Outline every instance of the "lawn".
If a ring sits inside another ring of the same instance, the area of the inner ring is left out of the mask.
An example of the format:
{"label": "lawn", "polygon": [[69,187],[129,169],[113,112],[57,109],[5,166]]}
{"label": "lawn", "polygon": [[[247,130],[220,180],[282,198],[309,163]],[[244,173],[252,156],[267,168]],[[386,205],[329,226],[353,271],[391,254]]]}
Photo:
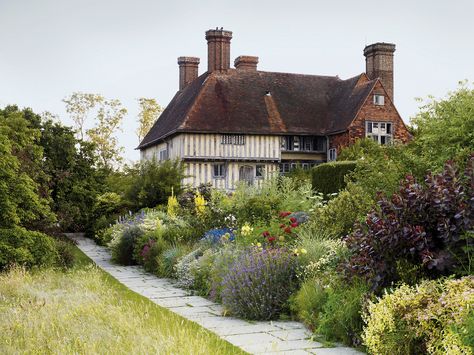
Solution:
{"label": "lawn", "polygon": [[146,353],[175,354],[242,354],[243,352],[192,322],[188,321],[136,294],[93,265],[86,256],[76,249],[77,265],[70,270],[48,269],[29,272],[21,269],[15,269],[0,275],[0,354],[23,353],[85,353],[142,354]]}

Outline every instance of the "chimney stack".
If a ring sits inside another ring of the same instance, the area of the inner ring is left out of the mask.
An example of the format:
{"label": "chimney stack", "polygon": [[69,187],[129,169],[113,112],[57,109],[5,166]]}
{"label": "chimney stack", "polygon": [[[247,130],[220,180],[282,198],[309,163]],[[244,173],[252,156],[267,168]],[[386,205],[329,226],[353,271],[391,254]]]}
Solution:
{"label": "chimney stack", "polygon": [[393,67],[393,54],[395,51],[395,44],[379,42],[374,44],[369,45],[364,48],[364,55],[366,58],[366,74],[371,79],[380,78],[381,82],[393,103],[394,98],[393,87],[394,80],[393,75],[394,70]]}
{"label": "chimney stack", "polygon": [[216,71],[227,71],[230,67],[230,42],[232,38],[232,32],[224,30],[221,26],[221,29],[210,30],[206,31],[205,37],[208,43],[208,72]]}
{"label": "chimney stack", "polygon": [[200,59],[196,57],[185,57],[183,56],[178,58],[179,72],[179,90],[184,89],[187,85],[198,77],[198,68]]}
{"label": "chimney stack", "polygon": [[234,64],[235,68],[239,70],[249,70],[256,71],[259,58],[255,56],[240,56],[235,59]]}

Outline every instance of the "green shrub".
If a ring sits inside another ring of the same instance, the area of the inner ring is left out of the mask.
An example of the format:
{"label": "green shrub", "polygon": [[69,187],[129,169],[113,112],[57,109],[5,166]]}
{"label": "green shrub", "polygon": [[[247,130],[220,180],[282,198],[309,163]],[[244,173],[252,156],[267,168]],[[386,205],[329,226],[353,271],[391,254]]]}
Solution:
{"label": "green shrub", "polygon": [[62,267],[66,268],[70,268],[74,266],[75,260],[74,247],[71,241],[62,239],[55,239],[55,246],[57,250],[58,254],[58,264]]}
{"label": "green shrub", "polygon": [[327,275],[308,280],[298,292],[293,301],[293,309],[297,311],[298,316],[317,333],[332,341],[341,341],[350,345],[361,345],[360,334],[362,330],[363,324],[361,313],[363,305],[369,291],[369,287],[365,283],[358,281],[348,284],[336,276],[327,274]]}
{"label": "green shrub", "polygon": [[315,191],[322,193],[326,196],[330,194],[336,193],[344,189],[346,185],[345,176],[351,172],[356,168],[356,162],[352,161],[338,161],[336,162],[331,162],[318,165],[312,169],[312,186]]}
{"label": "green shrub", "polygon": [[474,304],[474,276],[468,276],[457,280],[449,279],[430,281],[424,281],[416,286],[403,285],[380,298],[375,302],[370,302],[364,318],[366,325],[363,334],[364,343],[372,354],[407,354],[420,353],[443,354],[472,354],[471,348],[465,345],[464,339],[456,329],[463,329],[464,322],[468,321],[469,314]]}
{"label": "green shrub", "polygon": [[341,341],[350,345],[361,345],[360,334],[362,330],[363,324],[361,313],[364,301],[367,296],[369,289],[365,283],[358,281],[349,284],[334,274],[321,274],[320,276],[306,281],[301,288],[292,299],[292,308],[301,320],[310,326],[317,333],[332,341]]}
{"label": "green shrub", "polygon": [[58,253],[56,248],[54,239],[45,234],[39,232],[29,231],[20,227],[16,227],[8,229],[0,229],[0,271],[14,264],[21,265],[29,268],[35,266],[50,266],[57,262],[58,258]]}
{"label": "green shrub", "polygon": [[162,254],[168,247],[169,249],[169,245],[164,239],[161,238],[157,239],[148,239],[147,244],[143,248],[141,253],[142,261],[143,265],[146,270],[155,274],[159,276],[165,276],[161,274],[162,266],[161,268],[162,260]]}
{"label": "green shrub", "polygon": [[136,263],[133,258],[133,254],[135,243],[144,233],[140,227],[136,226],[130,226],[123,231],[117,242],[113,245],[111,249],[112,253],[112,260],[122,265],[132,265]]}
{"label": "green shrub", "polygon": [[452,328],[454,333],[456,333],[459,337],[463,345],[468,348],[474,349],[474,309],[471,309],[470,313],[466,318],[463,324],[459,326],[453,326]]}
{"label": "green shrub", "polygon": [[163,251],[161,255],[161,261],[159,267],[159,276],[166,277],[176,277],[175,267],[179,259],[185,255],[191,250],[185,245],[181,245],[177,244]]}
{"label": "green shrub", "polygon": [[350,182],[347,186],[345,190],[341,191],[336,197],[332,199],[323,207],[316,210],[314,218],[317,225],[325,234],[338,238],[342,237],[350,233],[355,222],[364,220],[374,203],[373,198],[366,193],[360,186]]}
{"label": "green shrub", "polygon": [[179,160],[168,160],[161,162],[154,160],[143,162],[135,169],[135,175],[132,184],[126,194],[127,199],[131,202],[136,210],[146,207],[152,208],[158,205],[167,203],[167,199],[171,195],[173,190],[175,195],[179,195],[182,190],[181,182],[184,177],[184,166]]}

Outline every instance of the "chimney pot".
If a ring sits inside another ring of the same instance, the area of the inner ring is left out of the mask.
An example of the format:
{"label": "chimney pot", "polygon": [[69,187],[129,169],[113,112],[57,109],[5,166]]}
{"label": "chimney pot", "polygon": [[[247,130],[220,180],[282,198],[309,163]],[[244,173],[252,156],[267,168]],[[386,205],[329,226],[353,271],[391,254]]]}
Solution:
{"label": "chimney pot", "polygon": [[232,38],[232,32],[225,30],[216,28],[215,30],[210,30],[206,31],[205,35],[208,45],[208,71],[210,72],[218,70],[219,71],[227,71],[230,67],[230,42]]}
{"label": "chimney pot", "polygon": [[198,77],[198,68],[200,61],[200,59],[196,57],[190,57],[182,56],[178,58],[179,72],[179,90],[184,89],[187,85]]}
{"label": "chimney pot", "polygon": [[395,50],[395,44],[379,42],[366,46],[364,49],[364,55],[366,58],[366,74],[371,79],[379,78],[393,103],[394,95],[394,77],[393,58]]}
{"label": "chimney pot", "polygon": [[257,69],[257,65],[259,61],[259,58],[255,56],[240,56],[235,59],[234,64],[235,68],[239,70],[251,70],[256,71]]}

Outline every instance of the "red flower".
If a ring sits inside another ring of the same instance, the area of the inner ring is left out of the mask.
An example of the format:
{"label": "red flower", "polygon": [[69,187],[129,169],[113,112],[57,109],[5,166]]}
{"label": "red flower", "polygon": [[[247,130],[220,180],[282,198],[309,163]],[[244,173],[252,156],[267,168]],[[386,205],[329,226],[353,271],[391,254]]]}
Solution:
{"label": "red flower", "polygon": [[271,234],[267,231],[265,231],[261,234],[265,237],[269,237],[270,235]]}
{"label": "red flower", "polygon": [[284,230],[284,232],[290,234],[291,232],[291,227],[286,227]]}
{"label": "red flower", "polygon": [[280,212],[279,216],[282,218],[286,217],[292,213],[287,211],[283,211],[281,212]]}
{"label": "red flower", "polygon": [[276,238],[273,236],[272,237],[268,237],[267,241],[268,239],[268,243],[269,241],[270,243],[275,241]]}
{"label": "red flower", "polygon": [[280,224],[280,228],[284,228],[287,226],[284,224]]}
{"label": "red flower", "polygon": [[291,223],[293,223],[297,222],[297,219],[295,217],[291,217],[290,220]]}
{"label": "red flower", "polygon": [[295,228],[296,227],[299,225],[297,222],[293,222],[295,223],[291,223],[291,227]]}

